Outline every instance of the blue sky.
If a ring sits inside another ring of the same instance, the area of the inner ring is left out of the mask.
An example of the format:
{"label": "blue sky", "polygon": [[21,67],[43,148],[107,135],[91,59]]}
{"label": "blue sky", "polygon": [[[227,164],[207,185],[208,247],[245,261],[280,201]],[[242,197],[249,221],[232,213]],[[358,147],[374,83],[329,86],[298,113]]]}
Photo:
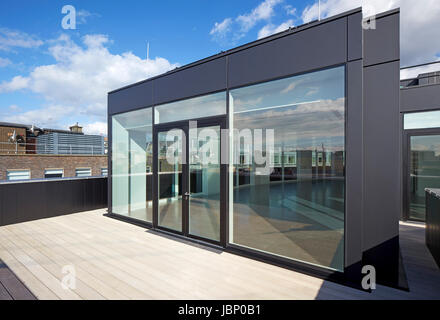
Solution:
{"label": "blue sky", "polygon": [[[77,121],[84,125],[88,133],[106,133],[106,93],[111,90],[188,63],[284,29],[290,26],[303,24],[317,17],[317,0],[267,0],[213,1],[201,0],[179,1],[124,1],[82,0],[76,1],[34,0],[0,1],[0,121],[18,122],[47,127],[65,128]],[[418,63],[437,59],[440,51],[438,17],[440,13],[440,0],[422,0],[417,2],[405,0],[322,0],[322,16],[326,17],[364,4],[372,13],[402,6],[402,64]],[[61,8],[67,4],[75,6],[77,23],[76,30],[64,30],[61,26],[62,17]],[[146,60],[146,41],[150,42],[150,61]],[[405,29],[405,21],[412,21],[412,28]],[[424,30],[421,38],[420,30]]]}

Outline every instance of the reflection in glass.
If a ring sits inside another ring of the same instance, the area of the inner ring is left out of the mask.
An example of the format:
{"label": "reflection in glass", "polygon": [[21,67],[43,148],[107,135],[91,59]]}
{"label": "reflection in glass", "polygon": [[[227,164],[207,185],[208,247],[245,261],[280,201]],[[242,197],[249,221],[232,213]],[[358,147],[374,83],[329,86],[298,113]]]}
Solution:
{"label": "reflection in glass", "polygon": [[410,219],[425,221],[425,188],[440,188],[440,135],[428,135],[426,136],[411,136],[410,140],[411,148],[410,173],[410,198],[409,215]]}
{"label": "reflection in glass", "polygon": [[184,161],[184,146],[185,136],[183,130],[179,129],[172,130],[158,133],[158,190],[159,194],[158,213],[158,225],[170,229],[178,231],[182,231],[182,165]]}
{"label": "reflection in glass", "polygon": [[190,138],[189,165],[190,183],[189,230],[190,234],[220,242],[220,126],[213,126],[203,128],[191,129]]}
{"label": "reflection in glass", "polygon": [[[233,158],[239,160],[230,167],[230,242],[257,250],[338,270],[344,270],[345,159],[345,67],[336,68],[232,90],[230,94],[230,127],[234,128],[233,147]],[[272,158],[268,152],[268,140],[263,140],[263,155],[269,156],[270,170],[262,171],[255,158],[253,141],[242,139],[240,134],[249,128],[255,137],[255,129],[263,129],[263,137],[270,129],[274,129],[274,141]]]}
{"label": "reflection in glass", "polygon": [[212,94],[180,101],[157,106],[155,108],[155,124],[159,124],[183,120],[186,120],[226,114],[226,92],[219,92],[221,93]]}
{"label": "reflection in glass", "polygon": [[133,218],[149,222],[152,222],[152,125],[152,108],[112,116],[112,209],[113,213],[124,215]]}
{"label": "reflection in glass", "polygon": [[436,128],[440,127],[440,111],[431,111],[427,112],[406,113],[404,116],[404,130],[415,129]]}

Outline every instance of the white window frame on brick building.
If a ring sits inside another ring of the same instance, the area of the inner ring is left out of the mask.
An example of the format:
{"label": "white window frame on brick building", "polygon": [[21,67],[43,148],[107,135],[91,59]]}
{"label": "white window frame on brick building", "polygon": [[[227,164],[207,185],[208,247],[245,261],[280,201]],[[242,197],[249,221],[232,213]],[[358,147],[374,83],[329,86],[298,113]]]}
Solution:
{"label": "white window frame on brick building", "polygon": [[7,172],[6,176],[8,181],[28,180],[31,179],[31,170],[29,169],[9,169],[5,172]]}
{"label": "white window frame on brick building", "polygon": [[[51,168],[49,169],[45,169],[44,176],[45,179],[56,178],[63,178],[64,176],[64,169],[62,168]],[[47,176],[50,175],[49,177]],[[59,176],[60,175],[62,176]]]}
{"label": "white window frame on brick building", "polygon": [[85,168],[76,168],[75,171],[75,176],[78,177],[88,177],[92,176],[92,169],[89,167]]}

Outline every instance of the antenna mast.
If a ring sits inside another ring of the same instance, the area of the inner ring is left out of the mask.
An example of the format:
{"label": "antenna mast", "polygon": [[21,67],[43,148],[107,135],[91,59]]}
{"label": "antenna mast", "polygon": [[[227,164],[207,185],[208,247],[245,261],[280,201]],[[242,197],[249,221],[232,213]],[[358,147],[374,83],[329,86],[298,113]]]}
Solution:
{"label": "antenna mast", "polygon": [[318,19],[320,22],[321,18],[321,7],[320,0],[318,0]]}

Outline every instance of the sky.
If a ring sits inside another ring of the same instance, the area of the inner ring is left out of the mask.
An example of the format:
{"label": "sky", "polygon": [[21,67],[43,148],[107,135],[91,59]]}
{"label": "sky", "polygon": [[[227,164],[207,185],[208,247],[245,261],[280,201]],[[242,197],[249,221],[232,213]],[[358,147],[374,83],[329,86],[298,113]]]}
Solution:
{"label": "sky", "polygon": [[[0,121],[34,124],[39,127],[66,129],[77,122],[83,126],[86,133],[106,135],[107,92],[234,47],[314,20],[318,18],[318,2],[313,0],[221,0],[156,1],[138,0],[113,1],[95,0],[1,0],[0,5]],[[394,8],[401,7],[401,65],[405,66],[440,60],[440,0],[321,0],[321,19],[361,6],[365,9],[363,15],[368,16]],[[62,8],[66,5],[74,6],[76,14],[76,29],[64,29],[62,23],[67,15],[62,13]],[[401,76],[405,78],[414,75],[405,70]],[[147,59],[147,43],[149,43],[149,59]],[[431,70],[424,68],[419,72]]]}

